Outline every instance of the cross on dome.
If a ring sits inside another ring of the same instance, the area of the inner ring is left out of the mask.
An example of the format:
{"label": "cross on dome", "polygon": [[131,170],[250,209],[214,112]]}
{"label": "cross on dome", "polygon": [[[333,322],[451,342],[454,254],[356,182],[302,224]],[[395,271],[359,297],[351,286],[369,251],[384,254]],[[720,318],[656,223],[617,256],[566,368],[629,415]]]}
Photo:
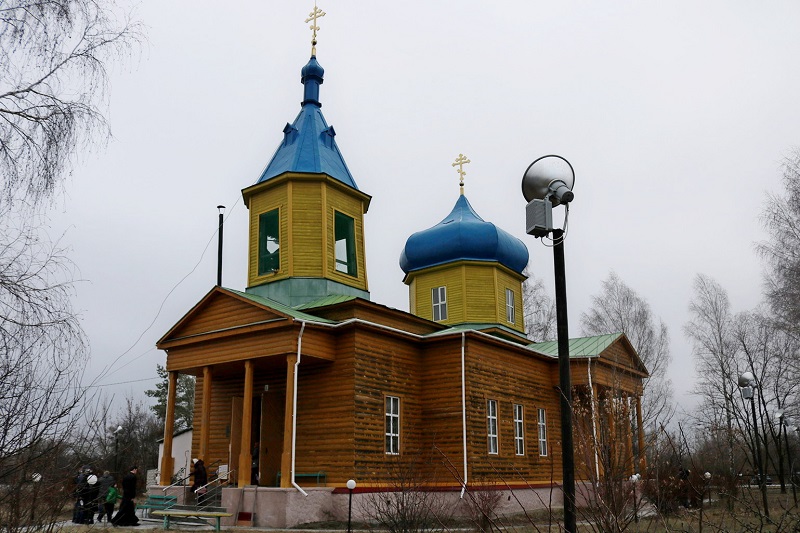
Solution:
{"label": "cross on dome", "polygon": [[464,193],[464,177],[466,173],[463,169],[463,165],[472,162],[460,153],[452,165],[454,167],[459,166],[457,172],[460,176],[460,194],[463,195]]}
{"label": "cross on dome", "polygon": [[317,31],[320,29],[317,25],[317,20],[327,14],[318,8],[315,1],[314,10],[309,13],[309,17],[304,21],[307,23],[313,20],[313,23],[309,27],[312,31],[312,48],[311,55],[316,57]]}

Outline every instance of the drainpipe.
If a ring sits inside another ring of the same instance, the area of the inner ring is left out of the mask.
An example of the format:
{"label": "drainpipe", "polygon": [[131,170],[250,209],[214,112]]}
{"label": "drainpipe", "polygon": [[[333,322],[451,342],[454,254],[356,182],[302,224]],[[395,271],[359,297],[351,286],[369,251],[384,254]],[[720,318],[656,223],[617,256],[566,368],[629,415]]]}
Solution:
{"label": "drainpipe", "polygon": [[466,414],[465,387],[465,332],[462,331],[461,335],[462,339],[461,348],[461,389],[462,411],[462,430],[463,452],[463,482],[460,497],[463,499],[466,488],[468,472],[467,453],[467,437]]}
{"label": "drainpipe", "polygon": [[301,349],[303,332],[306,324],[305,321],[301,321],[301,328],[298,336],[297,349],[297,355],[296,362],[294,366],[293,406],[292,409],[292,435],[291,458],[291,484],[300,492],[305,496],[308,496],[307,492],[302,489],[295,481],[295,466],[296,444],[296,431],[297,409],[297,401],[298,379],[299,366],[301,358]]}

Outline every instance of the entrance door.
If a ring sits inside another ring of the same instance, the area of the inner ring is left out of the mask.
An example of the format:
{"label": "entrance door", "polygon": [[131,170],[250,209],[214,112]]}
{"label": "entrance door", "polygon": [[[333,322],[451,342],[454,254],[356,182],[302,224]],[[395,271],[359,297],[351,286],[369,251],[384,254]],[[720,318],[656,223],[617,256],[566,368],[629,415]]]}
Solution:
{"label": "entrance door", "polygon": [[283,436],[285,412],[285,396],[283,392],[275,391],[263,392],[261,399],[260,443],[259,462],[259,477],[261,485],[272,486],[277,486],[277,475],[280,470],[283,447]]}

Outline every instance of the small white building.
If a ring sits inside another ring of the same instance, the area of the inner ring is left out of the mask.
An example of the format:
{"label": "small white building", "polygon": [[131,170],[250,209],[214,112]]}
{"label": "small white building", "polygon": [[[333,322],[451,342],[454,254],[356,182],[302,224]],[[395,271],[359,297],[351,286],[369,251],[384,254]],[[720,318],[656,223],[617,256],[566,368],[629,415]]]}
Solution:
{"label": "small white building", "polygon": [[[192,465],[191,448],[193,429],[194,428],[191,427],[178,431],[173,434],[172,450],[173,466],[172,478],[176,480],[184,479],[183,484],[188,484],[188,477],[191,472]],[[159,439],[158,462],[161,466],[164,452],[163,439]]]}

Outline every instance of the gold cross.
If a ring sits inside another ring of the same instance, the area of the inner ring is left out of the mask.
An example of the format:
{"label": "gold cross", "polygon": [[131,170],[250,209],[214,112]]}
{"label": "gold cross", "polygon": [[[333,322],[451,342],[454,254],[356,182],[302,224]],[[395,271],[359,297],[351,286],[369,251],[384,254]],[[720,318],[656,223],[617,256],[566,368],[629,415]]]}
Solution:
{"label": "gold cross", "polygon": [[463,155],[464,154],[459,154],[455,161],[452,165],[454,167],[458,166],[459,168],[457,171],[460,176],[460,194],[463,195],[464,193],[464,177],[466,173],[463,169],[463,165],[472,162]]}
{"label": "gold cross", "polygon": [[320,29],[317,25],[317,19],[326,15],[327,14],[318,8],[315,1],[314,11],[310,12],[309,17],[304,21],[307,23],[313,20],[313,22],[309,28],[312,29],[312,50],[311,55],[316,57],[316,45],[317,43],[316,32]]}

